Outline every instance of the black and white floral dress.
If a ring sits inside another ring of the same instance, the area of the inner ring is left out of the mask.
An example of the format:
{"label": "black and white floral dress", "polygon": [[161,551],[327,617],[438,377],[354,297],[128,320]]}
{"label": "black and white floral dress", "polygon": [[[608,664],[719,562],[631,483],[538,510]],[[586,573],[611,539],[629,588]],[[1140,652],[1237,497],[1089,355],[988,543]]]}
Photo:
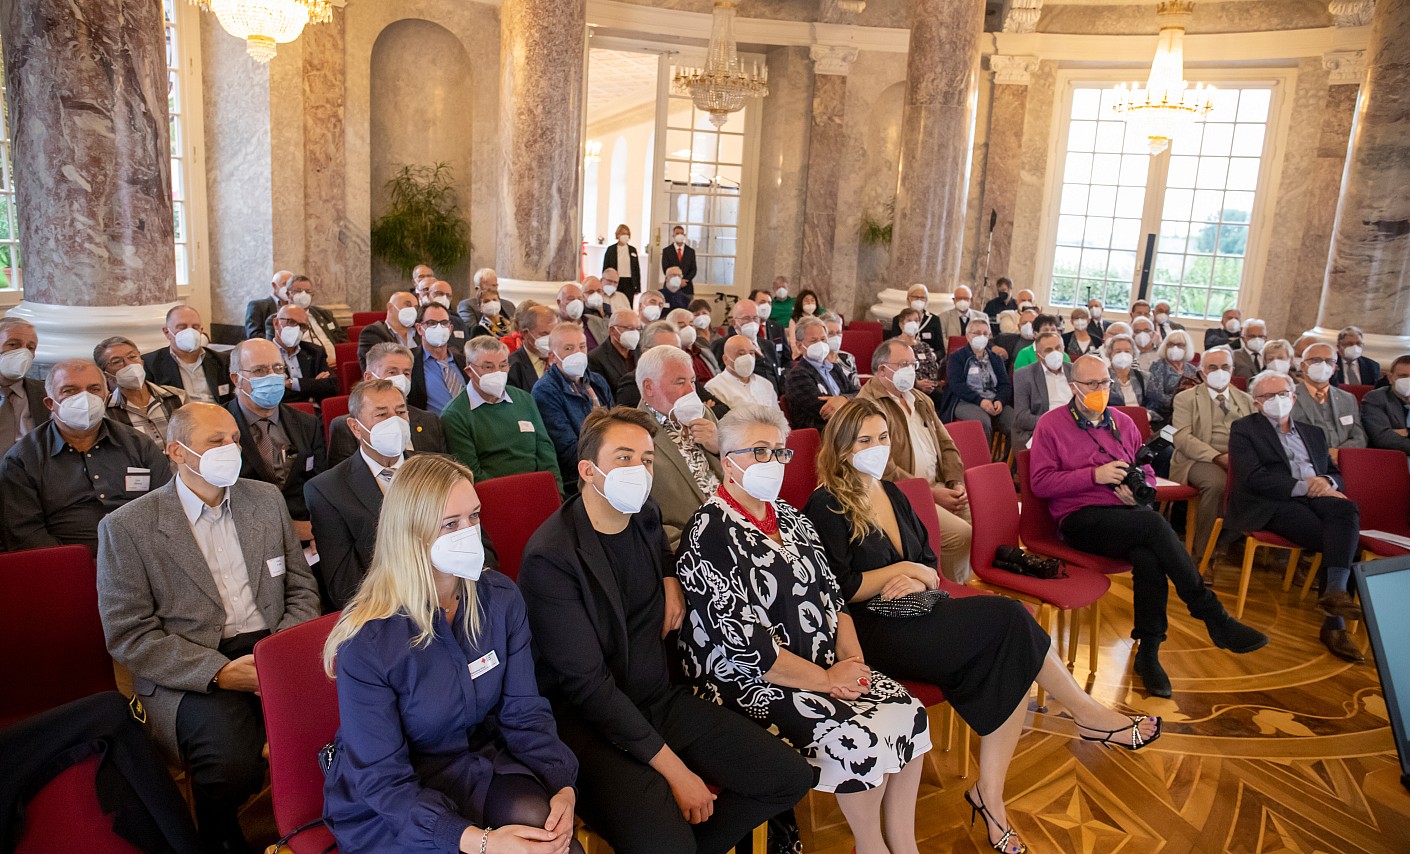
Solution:
{"label": "black and white floral dress", "polygon": [[874,670],[868,692],[854,700],[839,700],[820,693],[778,686],[763,678],[783,649],[825,668],[835,664],[838,615],[846,609],[811,521],[781,501],[775,505],[783,544],[775,543],[717,496],[706,502],[687,524],[677,555],[677,576],[685,591],[689,611],[680,635],[685,668],[701,696],[739,710],[796,749],[820,771],[818,790],[845,794],[869,790],[931,748],[926,711],[902,686]]}

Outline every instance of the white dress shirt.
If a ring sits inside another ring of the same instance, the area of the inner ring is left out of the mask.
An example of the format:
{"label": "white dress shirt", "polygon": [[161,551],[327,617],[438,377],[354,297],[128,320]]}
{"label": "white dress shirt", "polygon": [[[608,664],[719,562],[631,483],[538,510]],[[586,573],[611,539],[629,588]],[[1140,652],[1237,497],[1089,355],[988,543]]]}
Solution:
{"label": "white dress shirt", "polygon": [[1049,411],[1066,406],[1072,397],[1072,393],[1068,378],[1061,370],[1055,374],[1044,367],[1043,372],[1048,398]]}
{"label": "white dress shirt", "polygon": [[186,393],[189,402],[215,403],[215,389],[211,389],[203,370],[203,363],[207,353],[202,349],[199,356],[194,363],[188,364],[177,357],[174,346],[172,352],[172,357],[177,363],[181,378],[182,386]]}
{"label": "white dress shirt", "polygon": [[226,613],[222,637],[229,638],[244,633],[264,630],[268,627],[255,602],[250,582],[250,570],[246,564],[241,543],[231,514],[228,490],[215,507],[210,507],[186,485],[178,474],[176,490],[198,546],[205,558]]}
{"label": "white dress shirt", "polygon": [[751,374],[747,381],[742,381],[726,369],[705,384],[705,390],[731,408],[744,405],[757,404],[775,409],[778,405],[778,395],[772,384],[757,374]]}
{"label": "white dress shirt", "polygon": [[384,494],[389,484],[379,476],[384,469],[389,468],[394,471],[398,470],[404,461],[404,455],[399,455],[391,466],[385,466],[373,459],[367,454],[366,447],[359,443],[359,453],[370,471],[379,488]]}
{"label": "white dress shirt", "polygon": [[907,424],[912,453],[914,470],[910,473],[931,483],[938,483],[938,473],[939,451],[935,443],[934,435],[914,407],[914,392],[904,392],[902,396],[907,412]]}

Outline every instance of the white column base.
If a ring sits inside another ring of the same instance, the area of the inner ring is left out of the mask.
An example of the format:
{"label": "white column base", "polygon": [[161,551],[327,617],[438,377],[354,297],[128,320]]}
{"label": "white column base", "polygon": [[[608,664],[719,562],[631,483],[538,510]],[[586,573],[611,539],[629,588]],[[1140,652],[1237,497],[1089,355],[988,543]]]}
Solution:
{"label": "white column base", "polygon": [[142,353],[146,353],[168,345],[162,331],[167,311],[181,301],[151,305],[131,306],[60,306],[23,301],[7,312],[5,316],[25,319],[35,327],[38,338],[37,365],[44,369],[64,359],[75,358],[92,359],[94,347],[104,339],[115,336],[130,338]]}
{"label": "white column base", "polygon": [[[887,288],[877,294],[878,302],[872,305],[869,310],[873,318],[888,325],[900,311],[907,306],[906,291],[896,288]],[[953,298],[950,294],[929,293],[928,310],[933,314],[939,314],[954,307]]]}
{"label": "white column base", "polygon": [[499,282],[499,292],[501,296],[510,300],[518,307],[526,299],[556,309],[557,292],[567,281],[542,281],[511,279],[500,277]]}
{"label": "white column base", "polygon": [[[1363,339],[1364,355],[1377,361],[1384,372],[1396,358],[1402,355],[1410,354],[1410,335],[1391,335],[1366,333]],[[1302,333],[1335,346],[1339,330],[1318,326]]]}

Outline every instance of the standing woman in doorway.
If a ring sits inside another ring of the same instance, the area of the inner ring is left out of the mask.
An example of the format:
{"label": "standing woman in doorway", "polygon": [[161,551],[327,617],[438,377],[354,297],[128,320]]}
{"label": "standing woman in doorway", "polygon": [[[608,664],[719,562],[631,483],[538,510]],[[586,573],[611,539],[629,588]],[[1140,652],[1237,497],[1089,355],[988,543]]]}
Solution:
{"label": "standing woman in doorway", "polygon": [[620,224],[615,231],[616,243],[607,247],[603,260],[603,270],[614,269],[619,275],[618,287],[620,292],[626,296],[628,300],[633,300],[641,287],[641,272],[637,249],[630,245],[631,231],[627,224]]}

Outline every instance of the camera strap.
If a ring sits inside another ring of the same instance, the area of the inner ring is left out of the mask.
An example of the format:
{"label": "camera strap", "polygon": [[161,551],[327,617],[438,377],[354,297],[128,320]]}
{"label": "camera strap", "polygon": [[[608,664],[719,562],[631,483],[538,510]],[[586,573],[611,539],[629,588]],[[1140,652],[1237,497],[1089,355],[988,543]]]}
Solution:
{"label": "camera strap", "polygon": [[1118,447],[1124,451],[1119,431],[1109,411],[1104,411],[1101,421],[1094,425],[1089,422],[1076,408],[1075,397],[1068,403],[1068,409],[1079,428],[1093,443],[1100,451],[1113,460],[1118,460],[1129,464],[1133,462],[1117,455],[1097,439],[1096,432],[1108,432],[1116,440]]}

